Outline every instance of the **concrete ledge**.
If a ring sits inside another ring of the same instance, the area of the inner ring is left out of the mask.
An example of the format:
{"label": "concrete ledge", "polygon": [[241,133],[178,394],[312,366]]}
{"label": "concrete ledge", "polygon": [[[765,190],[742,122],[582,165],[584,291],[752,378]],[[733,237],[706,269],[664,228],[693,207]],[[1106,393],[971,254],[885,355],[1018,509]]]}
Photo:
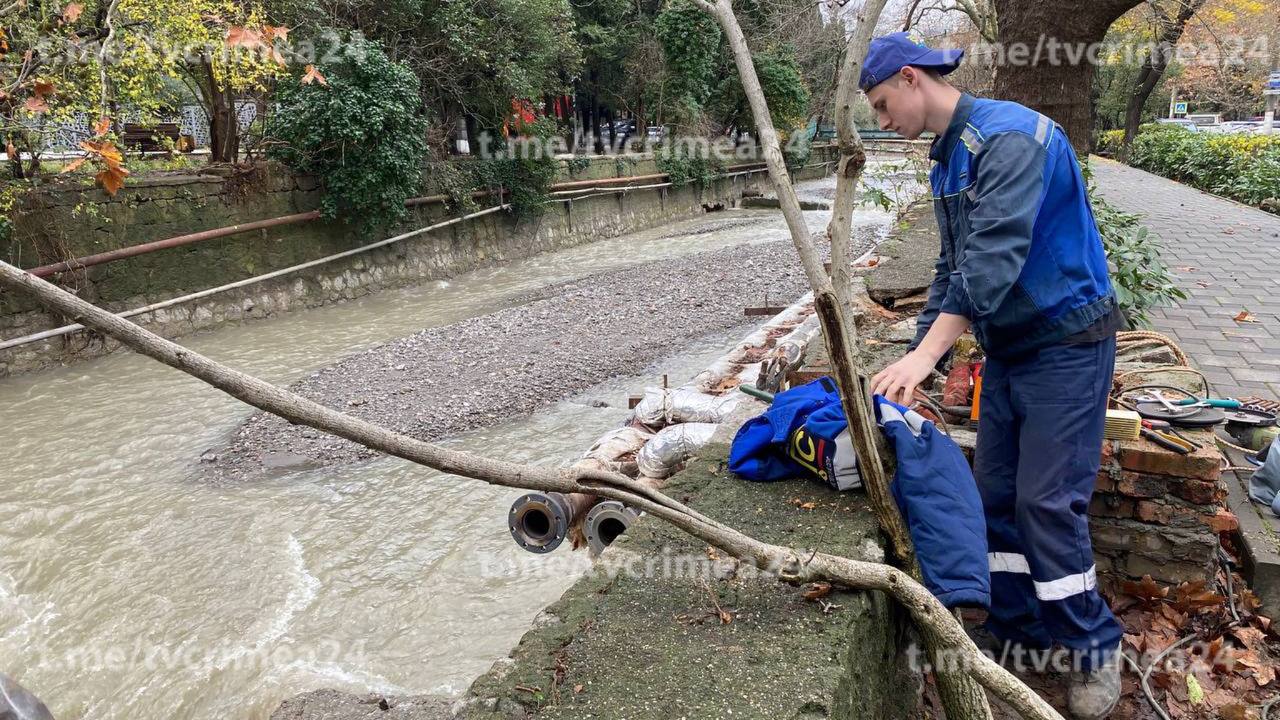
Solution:
{"label": "concrete ledge", "polygon": [[[708,552],[708,547],[659,520],[644,516],[601,557],[600,570],[573,586],[507,658],[474,683],[461,711],[468,718],[769,718],[900,718],[915,712],[920,680],[909,672],[900,651],[907,618],[882,593],[834,592],[824,599],[831,607],[804,599],[801,590],[742,570]],[[809,479],[761,485],[732,477],[725,468],[728,446],[722,438],[668,483],[665,492],[762,540],[875,560],[883,557],[870,508],[863,493],[837,493]],[[729,616],[725,624],[717,608]]]}
{"label": "concrete ledge", "polygon": [[1243,573],[1251,588],[1263,603],[1258,612],[1264,616],[1275,617],[1280,611],[1280,522],[1262,506],[1249,500],[1247,491],[1248,473],[1232,472],[1225,475],[1229,509],[1237,516],[1239,527],[1231,536],[1238,542],[1244,564]]}

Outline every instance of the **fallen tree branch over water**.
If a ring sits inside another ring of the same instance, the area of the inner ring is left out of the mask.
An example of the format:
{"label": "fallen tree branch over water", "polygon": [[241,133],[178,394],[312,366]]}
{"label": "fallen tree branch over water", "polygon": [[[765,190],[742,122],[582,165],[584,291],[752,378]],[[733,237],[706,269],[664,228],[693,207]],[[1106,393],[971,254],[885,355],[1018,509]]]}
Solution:
{"label": "fallen tree branch over water", "polygon": [[1061,716],[1031,689],[977,649],[953,615],[920,583],[891,566],[820,553],[802,553],[796,549],[762,542],[701,514],[645,484],[622,474],[594,468],[577,467],[558,469],[522,465],[446,448],[408,437],[326,407],[260,379],[224,365],[114,315],[12,265],[0,261],[0,285],[30,294],[46,307],[118,341],[137,352],[193,376],[246,403],[296,424],[306,425],[423,466],[501,486],[561,493],[588,493],[615,500],[669,522],[681,530],[746,563],[778,575],[781,580],[795,584],[824,581],[854,589],[885,591],[907,609],[916,623],[948,651],[946,662],[966,673],[1025,717],[1036,720],[1062,720]]}

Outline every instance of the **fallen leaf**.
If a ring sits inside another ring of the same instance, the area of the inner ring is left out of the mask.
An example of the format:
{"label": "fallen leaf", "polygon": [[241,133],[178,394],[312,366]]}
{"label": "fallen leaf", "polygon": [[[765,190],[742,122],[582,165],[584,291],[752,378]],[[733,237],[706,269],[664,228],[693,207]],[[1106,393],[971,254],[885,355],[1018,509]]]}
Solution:
{"label": "fallen leaf", "polygon": [[6,150],[7,156],[11,159],[18,156],[18,151],[11,139],[6,142]]}
{"label": "fallen leaf", "polygon": [[1139,634],[1124,633],[1123,638],[1134,650],[1140,653],[1144,650],[1143,636]]}
{"label": "fallen leaf", "polygon": [[1193,272],[1197,270],[1197,268],[1193,266],[1181,266],[1176,269],[1180,272]]}
{"label": "fallen leaf", "polygon": [[290,29],[284,26],[279,26],[263,25],[262,36],[268,41],[279,40],[287,40]]}
{"label": "fallen leaf", "polygon": [[324,86],[328,85],[327,80],[313,64],[307,64],[305,72],[301,80],[302,84],[310,84],[314,82]]}
{"label": "fallen leaf", "polygon": [[576,684],[573,689],[575,694],[580,694],[584,689],[584,684]]}
{"label": "fallen leaf", "polygon": [[1240,642],[1243,647],[1251,650],[1260,647],[1265,641],[1263,632],[1256,628],[1249,626],[1238,626],[1231,629],[1229,633],[1233,638]]}
{"label": "fallen leaf", "polygon": [[1187,696],[1189,702],[1194,705],[1198,705],[1203,703],[1205,699],[1204,692],[1194,674],[1186,674]]}
{"label": "fallen leaf", "polygon": [[1248,707],[1237,703],[1218,707],[1218,713],[1220,720],[1248,720],[1249,716]]}
{"label": "fallen leaf", "polygon": [[808,502],[805,502],[799,505],[800,509],[807,510],[812,510],[817,507],[817,503],[812,501]]}
{"label": "fallen leaf", "polygon": [[720,622],[723,625],[731,624],[733,620],[733,616],[730,612],[723,609],[718,609],[718,614]]}
{"label": "fallen leaf", "polygon": [[64,21],[69,24],[74,22],[79,18],[83,11],[84,6],[80,3],[69,3],[64,9],[62,15]]}
{"label": "fallen leaf", "polygon": [[38,97],[31,97],[26,100],[23,106],[23,108],[29,112],[36,113],[43,113],[49,110],[48,104],[42,99]]}
{"label": "fallen leaf", "polygon": [[270,56],[272,60],[282,67],[287,65],[287,62],[283,56],[273,44],[270,48]]}
{"label": "fallen leaf", "polygon": [[111,125],[110,117],[102,116],[94,126],[94,134],[97,136],[105,135],[110,131]]}
{"label": "fallen leaf", "polygon": [[52,82],[46,81],[36,81],[33,86],[33,91],[36,97],[42,99],[48,96],[55,94],[55,87]]}
{"label": "fallen leaf", "polygon": [[78,169],[88,160],[88,155],[84,156],[81,156],[65,166],[61,171],[63,173],[73,172]]}
{"label": "fallen leaf", "polygon": [[1246,310],[1243,310],[1233,317],[1233,320],[1238,323],[1242,323],[1246,322],[1253,323],[1259,322],[1253,317],[1251,313]]}
{"label": "fallen leaf", "polygon": [[713,561],[717,561],[720,557],[718,552],[714,547],[708,546],[706,550],[706,555],[709,560]]}
{"label": "fallen leaf", "polygon": [[806,600],[813,601],[823,598],[830,594],[832,587],[830,583],[822,582],[816,582],[811,585],[809,589],[804,592],[803,596]]}
{"label": "fallen leaf", "polygon": [[1161,586],[1153,580],[1150,575],[1144,575],[1140,582],[1126,581],[1121,582],[1121,591],[1148,602],[1162,600],[1167,597],[1170,588]]}

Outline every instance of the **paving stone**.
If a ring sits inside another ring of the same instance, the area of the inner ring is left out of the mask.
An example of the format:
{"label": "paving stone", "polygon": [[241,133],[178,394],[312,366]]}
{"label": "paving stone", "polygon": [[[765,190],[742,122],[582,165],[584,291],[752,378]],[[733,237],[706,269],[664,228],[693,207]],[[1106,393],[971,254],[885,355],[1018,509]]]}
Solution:
{"label": "paving stone", "polygon": [[[1094,158],[1091,163],[1100,194],[1119,209],[1141,215],[1143,224],[1162,241],[1165,262],[1178,274],[1189,297],[1174,306],[1160,308],[1150,314],[1155,329],[1173,337],[1223,393],[1243,391],[1280,398],[1280,280],[1274,273],[1274,258],[1280,256],[1280,216],[1198,191],[1194,188],[1112,161]],[[1237,323],[1231,318],[1245,308],[1261,321],[1255,324]],[[1210,286],[1200,287],[1194,281],[1202,280]]]}

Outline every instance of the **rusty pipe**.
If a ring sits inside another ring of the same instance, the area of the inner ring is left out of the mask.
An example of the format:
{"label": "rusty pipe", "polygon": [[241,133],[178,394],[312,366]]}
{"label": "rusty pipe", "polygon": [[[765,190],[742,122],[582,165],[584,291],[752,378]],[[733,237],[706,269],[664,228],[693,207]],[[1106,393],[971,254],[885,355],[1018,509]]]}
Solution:
{"label": "rusty pipe", "polygon": [[[157,251],[259,230],[312,221],[321,217],[319,210],[305,212],[191,233],[36,267],[26,271],[36,276],[44,278],[55,274],[125,259]],[[550,185],[552,191],[611,187],[622,184],[633,184],[668,178],[668,174],[651,174],[640,176],[564,182]],[[411,207],[446,202],[451,196],[439,194],[412,198],[405,201],[405,207]],[[470,194],[473,199],[480,199],[492,196],[500,192],[505,195],[508,191],[479,190]],[[764,166],[758,162],[729,167],[725,171],[738,171]]]}
{"label": "rusty pipe", "polygon": [[132,257],[163,249],[171,248],[247,232],[310,221],[320,217],[320,211],[316,210],[192,233],[143,244],[117,249],[34,268],[26,271],[38,277],[47,277],[54,274]]}

